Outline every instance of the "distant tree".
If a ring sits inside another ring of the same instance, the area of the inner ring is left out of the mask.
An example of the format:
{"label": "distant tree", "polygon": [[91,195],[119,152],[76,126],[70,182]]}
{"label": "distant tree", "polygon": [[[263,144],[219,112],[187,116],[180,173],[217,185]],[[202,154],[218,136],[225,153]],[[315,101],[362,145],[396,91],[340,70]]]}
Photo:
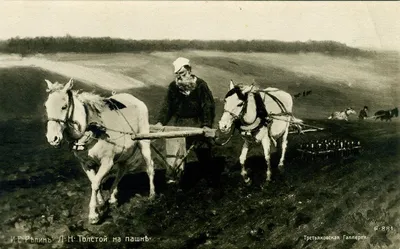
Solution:
{"label": "distant tree", "polygon": [[345,44],[333,41],[316,41],[310,40],[306,42],[294,41],[296,42],[287,42],[272,40],[237,40],[233,41],[221,40],[208,41],[200,40],[131,40],[107,37],[94,38],[88,37],[74,37],[68,34],[62,37],[46,37],[24,38],[17,37],[9,39],[0,45],[0,52],[11,53],[18,53],[23,55],[37,53],[73,52],[94,53],[127,52],[154,51],[172,51],[185,49],[208,50],[216,50],[232,52],[260,52],[283,53],[318,52],[332,55],[351,56],[370,56],[375,54],[372,52],[350,47]]}

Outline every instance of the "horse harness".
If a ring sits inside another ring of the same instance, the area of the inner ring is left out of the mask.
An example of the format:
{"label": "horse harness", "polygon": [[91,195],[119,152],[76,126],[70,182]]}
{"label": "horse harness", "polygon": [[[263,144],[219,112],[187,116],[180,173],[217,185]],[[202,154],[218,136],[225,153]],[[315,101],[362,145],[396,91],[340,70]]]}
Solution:
{"label": "horse harness", "polygon": [[[92,147],[99,140],[105,140],[108,142],[117,146],[114,142],[109,139],[110,137],[106,132],[113,129],[107,128],[100,123],[96,122],[92,122],[88,124],[88,125],[83,136],[79,139],[73,143],[72,149],[78,151],[85,150]],[[105,98],[103,100],[106,105],[109,109],[109,110],[118,112],[122,116],[123,116],[133,132],[133,130],[129,123],[124,116],[119,110],[127,107],[124,104],[112,98]],[[87,107],[84,103],[87,118],[88,117],[87,113]],[[117,131],[124,134],[127,132]],[[128,133],[131,134],[131,132]]]}
{"label": "horse harness", "polygon": [[[240,130],[242,135],[250,135],[254,136],[259,132],[262,127],[266,126],[268,127],[272,121],[268,112],[266,109],[264,103],[263,105],[263,100],[259,92],[255,92],[254,95],[256,106],[256,118],[254,122],[250,124],[245,123],[243,118],[244,114],[240,116],[243,116],[238,120],[237,124],[237,128]],[[246,110],[248,101],[245,101],[245,106],[244,104],[243,110]],[[248,94],[246,97],[248,98]]]}
{"label": "horse harness", "polygon": [[[228,110],[224,110],[232,115],[236,122],[234,127],[240,131],[241,135],[255,137],[260,131],[263,127],[267,127],[270,134],[270,130],[269,128],[273,120],[274,119],[281,120],[274,117],[277,116],[290,116],[293,114],[289,112],[288,113],[286,108],[282,102],[276,97],[267,91],[263,90],[253,93],[254,95],[256,106],[256,118],[254,122],[250,124],[246,123],[243,118],[247,107],[248,99],[248,94],[243,94],[239,87],[235,87],[228,92],[226,96],[227,97],[235,93],[237,94],[238,98],[244,102],[244,106],[240,114],[236,115]],[[269,96],[279,107],[283,113],[278,114],[268,113],[265,106],[263,99],[261,96],[260,92],[262,92]]]}

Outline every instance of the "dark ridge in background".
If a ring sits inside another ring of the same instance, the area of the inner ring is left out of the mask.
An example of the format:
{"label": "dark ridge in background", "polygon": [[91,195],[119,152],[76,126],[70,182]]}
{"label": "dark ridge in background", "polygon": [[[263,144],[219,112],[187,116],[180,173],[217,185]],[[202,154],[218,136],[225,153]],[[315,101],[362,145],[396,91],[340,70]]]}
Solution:
{"label": "dark ridge in background", "polygon": [[0,52],[7,53],[16,53],[24,55],[38,53],[73,52],[100,53],[132,52],[153,51],[173,51],[189,49],[200,50],[216,50],[230,52],[260,52],[283,53],[317,52],[329,55],[355,57],[367,57],[375,55],[375,51],[369,51],[356,48],[350,47],[345,44],[334,41],[312,41],[302,42],[298,41],[290,42],[286,42],[274,40],[234,40],[236,41],[220,40],[207,41],[201,40],[130,40],[105,37],[96,38],[88,37],[74,37],[67,35],[63,37],[46,37],[24,38],[17,37],[9,39],[5,41],[0,41]]}

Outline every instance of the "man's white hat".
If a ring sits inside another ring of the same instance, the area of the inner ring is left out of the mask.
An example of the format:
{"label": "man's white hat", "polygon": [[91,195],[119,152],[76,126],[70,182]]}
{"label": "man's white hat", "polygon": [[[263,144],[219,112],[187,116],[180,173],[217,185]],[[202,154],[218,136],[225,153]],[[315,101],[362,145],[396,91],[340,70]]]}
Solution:
{"label": "man's white hat", "polygon": [[182,67],[187,65],[190,66],[190,62],[189,59],[183,58],[184,57],[180,57],[176,59],[173,63],[174,69],[174,73],[177,73]]}

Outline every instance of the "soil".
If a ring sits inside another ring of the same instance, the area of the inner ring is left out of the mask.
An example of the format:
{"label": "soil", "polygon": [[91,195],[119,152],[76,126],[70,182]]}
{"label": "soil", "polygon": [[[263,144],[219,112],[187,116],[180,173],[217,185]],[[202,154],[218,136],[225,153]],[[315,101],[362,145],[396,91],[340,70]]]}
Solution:
{"label": "soil", "polygon": [[[277,153],[273,153],[273,181],[265,184],[265,164],[260,149],[254,148],[246,164],[251,170],[252,186],[246,186],[241,178],[237,158],[240,147],[240,138],[236,137],[226,146],[216,148],[215,168],[207,173],[195,163],[188,163],[180,185],[165,184],[165,170],[157,170],[155,179],[157,194],[156,200],[148,200],[148,182],[146,173],[130,173],[121,180],[119,207],[104,207],[104,218],[99,225],[91,225],[87,222],[90,183],[67,148],[48,148],[42,135],[35,130],[44,128],[41,122],[23,122],[15,120],[1,124],[2,155],[0,212],[2,224],[0,232],[1,248],[233,248],[398,248],[400,241],[398,230],[400,225],[398,180],[400,175],[398,150],[399,128],[398,123],[366,122],[342,123],[327,123],[319,120],[320,125],[330,126],[332,132],[322,132],[304,135],[290,135],[286,171],[282,174],[276,169]],[[302,160],[296,152],[296,146],[308,140],[321,139],[337,136],[336,131],[340,132],[340,138],[360,140],[363,147],[361,154],[344,158],[316,159],[312,161]],[[110,177],[102,186],[106,197],[114,177]],[[15,134],[27,134],[30,136],[15,136]]]}
{"label": "soil", "polygon": [[[211,168],[205,169],[196,164],[195,160],[187,164],[180,183],[175,185],[166,184],[165,170],[157,159],[155,182],[157,195],[153,201],[148,199],[148,176],[142,172],[131,172],[123,178],[120,184],[119,206],[103,206],[103,218],[98,225],[88,225],[88,208],[90,193],[90,182],[65,144],[58,148],[51,148],[45,138],[45,124],[43,106],[46,96],[44,78],[66,83],[68,79],[62,73],[17,66],[12,69],[0,69],[0,86],[4,89],[0,93],[0,223],[0,248],[169,248],[173,249],[186,248],[209,249],[213,248],[312,249],[345,249],[400,248],[400,227],[399,154],[400,124],[396,118],[391,122],[367,120],[359,123],[353,116],[349,122],[333,121],[315,117],[327,117],[333,105],[333,100],[340,99],[347,105],[350,99],[362,104],[365,96],[358,95],[359,89],[336,88],[334,97],[327,91],[318,95],[318,88],[313,88],[313,95],[295,103],[297,114],[307,124],[325,127],[324,131],[290,135],[284,173],[280,173],[276,168],[279,151],[274,148],[272,156],[273,177],[271,182],[265,183],[265,164],[261,148],[257,146],[250,151],[246,165],[249,169],[252,185],[247,187],[243,182],[238,161],[242,140],[237,134],[226,146],[214,146],[215,161]],[[318,139],[344,139],[361,142],[361,153],[343,157],[317,158],[313,160],[302,159],[296,150],[300,144]],[[165,94],[165,88],[138,88],[133,86],[126,91],[147,102],[152,124],[161,99]],[[107,199],[113,179],[113,174],[103,183],[103,192]],[[86,85],[78,79],[75,85],[77,89],[94,90],[93,86]],[[376,94],[368,97],[370,103],[380,103],[380,97]],[[217,117],[220,117],[222,100],[217,98]],[[101,90],[100,85],[94,89],[102,94],[109,94],[109,87]],[[223,96],[225,90],[221,88],[215,95]]]}

